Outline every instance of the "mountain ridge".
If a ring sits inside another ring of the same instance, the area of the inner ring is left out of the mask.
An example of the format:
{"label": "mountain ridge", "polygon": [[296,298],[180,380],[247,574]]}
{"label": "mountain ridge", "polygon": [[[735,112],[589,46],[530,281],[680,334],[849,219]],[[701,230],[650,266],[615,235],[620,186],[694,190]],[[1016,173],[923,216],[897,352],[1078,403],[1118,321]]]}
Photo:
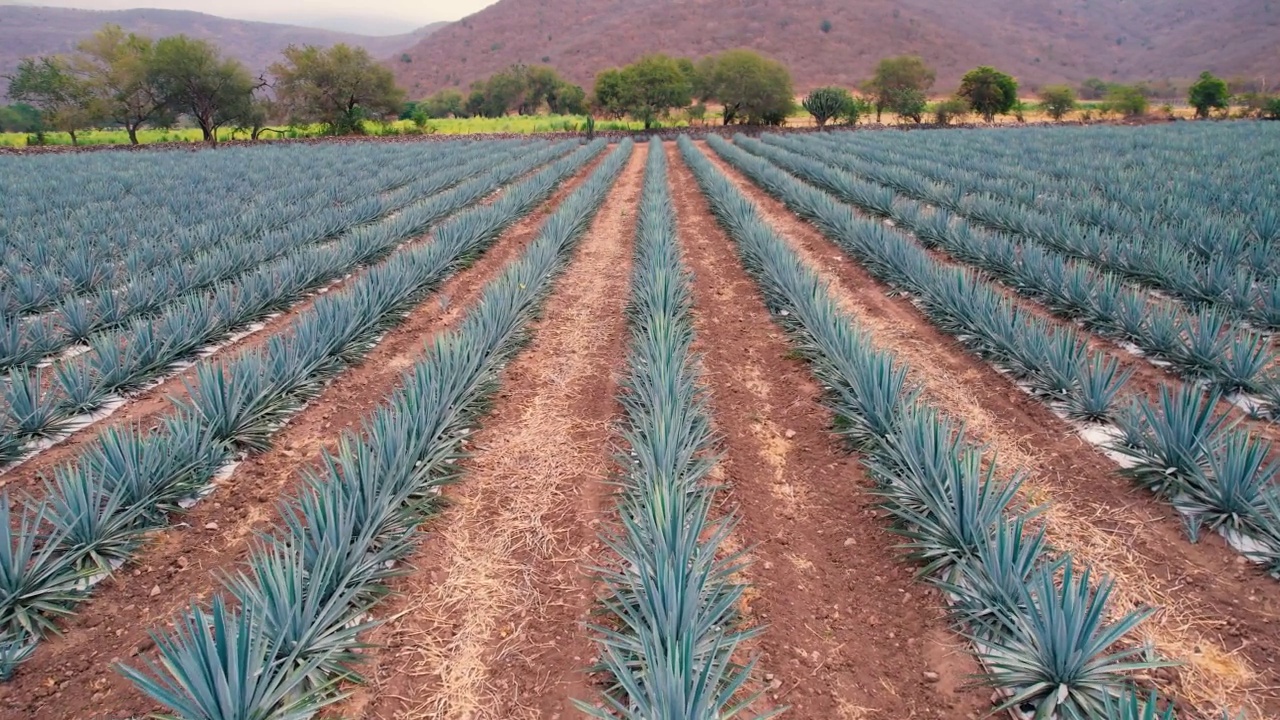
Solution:
{"label": "mountain ridge", "polygon": [[239,59],[256,74],[281,57],[280,53],[288,44],[309,44],[326,46],[342,43],[364,47],[377,59],[395,56],[447,23],[433,23],[404,34],[388,36],[370,36],[287,24],[231,19],[193,11],[141,8],[125,10],[92,10],[24,5],[0,5],[0,76],[11,74],[22,57],[72,52],[79,41],[110,22],[127,30],[155,38],[180,34],[213,41],[229,56]]}
{"label": "mountain ridge", "polygon": [[1053,82],[1077,82],[1094,75],[1110,81],[1185,80],[1206,69],[1225,76],[1280,77],[1280,55],[1274,51],[1274,37],[1280,37],[1280,0],[1221,0],[1213,8],[1197,0],[981,0],[964,3],[937,3],[932,0],[809,0],[802,4],[777,0],[652,0],[642,5],[625,0],[502,0],[437,31],[407,51],[409,62],[388,60],[400,83],[415,98],[450,86],[465,90],[471,82],[516,63],[547,64],[589,90],[596,72],[628,63],[649,51],[695,57],[743,46],[778,59],[791,69],[798,92],[827,84],[853,86],[869,77],[878,59],[897,54],[920,54],[939,72],[934,93],[950,92],[966,70],[985,63],[1015,74],[1027,90]]}

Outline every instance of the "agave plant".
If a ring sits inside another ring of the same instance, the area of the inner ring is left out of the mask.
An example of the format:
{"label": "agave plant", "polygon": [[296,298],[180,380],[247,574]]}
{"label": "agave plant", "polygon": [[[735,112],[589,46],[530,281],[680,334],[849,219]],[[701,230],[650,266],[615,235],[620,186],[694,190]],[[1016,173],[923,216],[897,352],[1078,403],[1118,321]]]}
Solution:
{"label": "agave plant", "polygon": [[140,535],[148,528],[140,520],[146,508],[139,505],[129,506],[129,488],[119,484],[109,489],[100,477],[82,467],[70,466],[56,469],[53,482],[46,481],[47,519],[60,541],[62,552],[79,560],[81,566],[99,572],[107,572],[130,557],[140,541]]}
{"label": "agave plant", "polygon": [[[1111,716],[1104,713],[1108,703],[1124,692],[1126,673],[1166,666],[1171,663],[1137,659],[1145,652],[1143,647],[1122,647],[1126,636],[1154,612],[1148,609],[1131,611],[1109,623],[1107,605],[1112,588],[1112,579],[1103,577],[1093,589],[1088,569],[1077,577],[1069,556],[1059,568],[1047,567],[1039,569],[1026,588],[1021,602],[1027,612],[1009,614],[1002,619],[1007,631],[985,638],[973,637],[986,666],[986,681],[998,687],[1012,689],[1013,693],[998,709],[1002,710],[1030,704],[1035,707],[1036,720],[1058,717],[1068,720],[1084,720]],[[1060,573],[1061,585],[1054,579]]]}
{"label": "agave plant", "polygon": [[909,541],[903,546],[910,558],[922,564],[920,575],[931,575],[973,555],[994,529],[1015,497],[1022,481],[1019,476],[1007,482],[994,478],[995,462],[982,469],[979,452],[965,445],[962,430],[952,434],[948,422],[940,420],[930,411],[907,416],[899,433],[888,442],[890,460],[873,460],[868,463],[878,476],[890,479],[879,492],[885,499],[885,506],[898,520],[895,532]]}
{"label": "agave plant", "polygon": [[209,609],[193,606],[176,621],[172,635],[153,635],[160,657],[158,662],[149,660],[145,671],[125,665],[118,666],[121,673],[144,693],[174,712],[171,718],[186,720],[309,720],[317,710],[342,698],[329,686],[312,685],[312,673],[329,658],[320,655],[300,664],[293,655],[277,656],[280,638],[272,635],[251,610],[238,612],[227,607],[222,595],[215,595]]}
{"label": "agave plant", "polygon": [[1257,521],[1266,514],[1266,496],[1275,491],[1275,479],[1280,470],[1280,462],[1268,462],[1271,444],[1243,430],[1236,429],[1228,432],[1209,455],[1208,465],[1189,477],[1183,487],[1185,495],[1177,501],[1181,508],[1197,516],[1200,521],[1211,529],[1226,528],[1233,530],[1252,533],[1262,529],[1257,526]]}
{"label": "agave plant", "polygon": [[238,600],[240,609],[254,617],[262,632],[272,639],[272,661],[291,661],[297,668],[312,667],[307,686],[314,688],[328,688],[338,679],[360,681],[350,668],[359,661],[358,649],[366,646],[357,639],[360,634],[376,626],[377,622],[360,620],[373,604],[360,597],[363,591],[351,578],[335,575],[341,567],[331,564],[304,569],[302,556],[297,550],[279,543],[267,543],[252,553],[246,569],[227,579],[228,591]]}
{"label": "agave plant", "polygon": [[31,657],[37,644],[33,638],[5,629],[0,629],[0,681],[10,680],[18,665]]}
{"label": "agave plant", "polygon": [[[1168,703],[1161,710],[1156,691],[1152,690],[1149,694],[1145,696],[1135,689],[1126,687],[1117,698],[1108,697],[1105,705],[1106,709],[1104,716],[1108,720],[1175,720],[1173,703]],[[1224,713],[1222,720],[1231,720],[1228,716]]]}
{"label": "agave plant", "polygon": [[933,581],[950,596],[949,611],[957,625],[982,638],[1005,632],[1005,618],[1025,614],[1026,588],[1032,576],[1044,562],[1047,547],[1043,527],[1033,532],[1027,526],[1027,517],[1018,517],[1013,519],[1001,518],[995,525],[994,530],[978,544],[974,553],[958,562],[950,573]]}
{"label": "agave plant", "polygon": [[76,555],[62,552],[62,536],[58,533],[47,534],[41,531],[50,513],[45,504],[24,504],[18,519],[11,516],[9,496],[0,493],[0,630],[16,637],[39,637],[50,631],[56,631],[56,618],[72,615],[72,607],[79,599],[78,584],[89,572],[78,567],[79,559]]}
{"label": "agave plant", "polygon": [[1066,398],[1066,407],[1068,415],[1075,419],[1086,422],[1105,422],[1111,418],[1120,393],[1135,371],[1131,368],[1121,371],[1118,358],[1104,353],[1094,353],[1090,362],[1079,367],[1074,392]]}
{"label": "agave plant", "polygon": [[183,380],[190,398],[184,405],[201,419],[216,440],[237,444],[257,453],[270,448],[270,439],[276,424],[297,408],[295,399],[280,392],[266,375],[265,363],[257,355],[245,355],[227,369],[221,364],[202,364],[198,366],[194,384]]}
{"label": "agave plant", "polygon": [[1273,364],[1275,355],[1267,338],[1256,332],[1237,333],[1230,341],[1227,352],[1223,354],[1213,366],[1212,381],[1225,393],[1254,390],[1265,368]]}
{"label": "agave plant", "polygon": [[103,405],[108,396],[92,366],[84,362],[55,362],[54,367],[56,383],[61,395],[60,407],[66,414],[77,414],[89,412]]}
{"label": "agave plant", "polygon": [[1138,404],[1143,432],[1140,444],[1131,447],[1127,442],[1118,444],[1115,449],[1135,460],[1137,465],[1124,471],[1140,484],[1163,496],[1170,496],[1181,492],[1184,486],[1206,463],[1219,433],[1229,429],[1231,423],[1228,415],[1216,413],[1216,406],[1221,397],[1217,389],[1204,393],[1189,385],[1181,385],[1174,389],[1161,385],[1158,409],[1146,404]]}
{"label": "agave plant", "polygon": [[69,418],[60,409],[60,399],[52,389],[44,387],[43,371],[37,367],[34,372],[12,371],[8,374],[8,385],[3,392],[8,415],[8,423],[16,433],[26,437],[53,437],[65,432]]}

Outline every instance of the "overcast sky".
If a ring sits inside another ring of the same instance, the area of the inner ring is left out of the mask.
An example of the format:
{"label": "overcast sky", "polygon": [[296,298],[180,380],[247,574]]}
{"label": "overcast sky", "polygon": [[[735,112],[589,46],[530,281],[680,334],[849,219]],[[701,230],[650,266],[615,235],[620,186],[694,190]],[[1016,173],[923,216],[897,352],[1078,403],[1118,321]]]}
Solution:
{"label": "overcast sky", "polygon": [[190,10],[232,18],[285,22],[356,32],[379,34],[397,34],[434,21],[459,19],[491,4],[497,0],[377,0],[373,2],[354,2],[350,0],[280,0],[272,3],[259,0],[223,0],[213,3],[183,0],[0,0],[0,4],[40,5],[101,10],[127,9],[140,7]]}

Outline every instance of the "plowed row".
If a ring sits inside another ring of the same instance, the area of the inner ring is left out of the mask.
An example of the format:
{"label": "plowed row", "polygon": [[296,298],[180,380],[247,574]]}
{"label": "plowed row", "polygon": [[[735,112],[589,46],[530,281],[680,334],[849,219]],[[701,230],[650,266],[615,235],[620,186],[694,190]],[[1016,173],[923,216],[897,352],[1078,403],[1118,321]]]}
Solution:
{"label": "plowed row", "polygon": [[[626,367],[626,319],[637,207],[649,149],[637,145],[532,327],[532,341],[502,373],[502,386],[481,429],[467,438],[463,478],[443,491],[445,503],[375,614],[386,622],[371,632],[360,670],[366,682],[326,712],[330,717],[493,719],[579,717],[574,700],[595,704],[608,678],[593,669],[600,651],[591,632],[603,590],[592,571],[614,561],[600,534],[616,523],[621,376]],[[694,342],[722,455],[711,477],[723,484],[714,513],[739,517],[723,551],[743,551],[742,624],[762,631],[738,648],[741,661],[758,658],[746,690],[760,692],[751,708],[762,713],[788,705],[787,718],[834,719],[980,717],[991,708],[991,691],[970,682],[980,668],[945,616],[942,597],[903,562],[864,467],[836,437],[818,384],[772,316],[673,143],[664,145],[684,262],[693,274]],[[1142,678],[1193,718],[1242,707],[1253,717],[1280,717],[1280,608],[1275,582],[1248,566],[1215,534],[1193,545],[1182,539],[1176,512],[1124,481],[1107,455],[1076,437],[1070,426],[932,325],[908,299],[894,295],[817,231],[699,143],[702,150],[827,284],[845,314],[905,362],[927,398],[967,424],[971,437],[998,452],[1002,469],[1026,471],[1025,500],[1048,507],[1042,518],[1050,543],[1115,579],[1119,606],[1159,608],[1140,633],[1161,654],[1183,664]],[[506,231],[484,256],[421,303],[362,360],[339,375],[276,435],[272,448],[241,463],[213,496],[149,539],[133,561],[95,589],[95,595],[0,688],[0,718],[57,719],[123,718],[164,710],[115,672],[115,662],[137,665],[157,654],[148,633],[160,630],[193,598],[205,601],[246,557],[255,535],[279,523],[277,504],[302,484],[302,472],[387,396],[440,332],[453,326],[490,281],[532,241],[544,220],[595,168],[607,150],[568,180],[547,203]],[[16,469],[0,483],[26,489],[102,429],[91,427]],[[147,425],[184,389],[181,375],[133,399],[110,422]],[[303,306],[270,321],[261,338],[286,325]],[[218,352],[223,357],[257,341],[252,337]]]}

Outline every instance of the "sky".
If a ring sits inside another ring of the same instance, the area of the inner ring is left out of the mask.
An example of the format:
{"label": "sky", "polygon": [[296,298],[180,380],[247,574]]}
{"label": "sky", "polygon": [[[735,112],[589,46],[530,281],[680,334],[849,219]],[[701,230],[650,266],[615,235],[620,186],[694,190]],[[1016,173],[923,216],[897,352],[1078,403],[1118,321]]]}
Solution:
{"label": "sky", "polygon": [[377,0],[373,2],[354,2],[350,0],[279,0],[275,2],[263,2],[259,0],[219,0],[215,3],[198,0],[0,0],[0,4],[16,4],[67,7],[97,10],[114,10],[140,7],[189,10],[238,19],[280,22],[368,34],[398,34],[432,22],[459,19],[491,4],[497,0]]}

